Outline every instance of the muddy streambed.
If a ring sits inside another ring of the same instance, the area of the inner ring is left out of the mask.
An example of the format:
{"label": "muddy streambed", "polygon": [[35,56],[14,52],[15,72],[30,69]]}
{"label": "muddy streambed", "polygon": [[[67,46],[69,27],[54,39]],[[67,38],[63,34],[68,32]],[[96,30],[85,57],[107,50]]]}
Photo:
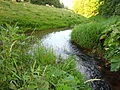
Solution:
{"label": "muddy streambed", "polygon": [[[100,79],[102,80],[93,81],[89,82],[91,86],[92,89],[95,90],[111,90],[108,84],[105,80],[98,68],[97,63],[97,62],[94,58],[89,56],[85,54],[78,48],[77,47],[76,45],[72,44],[70,40],[71,40],[70,35],[72,31],[73,30],[61,30],[63,31],[57,30],[59,31],[47,30],[49,31],[45,31],[35,32],[33,35],[38,38],[39,38],[39,42],[41,43],[42,42],[45,47],[48,48],[52,48],[54,53],[55,53],[56,56],[60,56],[64,59],[65,59],[70,55],[74,55],[76,57],[77,63],[77,68],[83,75],[84,73],[85,79],[85,80],[94,79]],[[35,45],[34,43],[33,48],[35,48],[36,44]]]}

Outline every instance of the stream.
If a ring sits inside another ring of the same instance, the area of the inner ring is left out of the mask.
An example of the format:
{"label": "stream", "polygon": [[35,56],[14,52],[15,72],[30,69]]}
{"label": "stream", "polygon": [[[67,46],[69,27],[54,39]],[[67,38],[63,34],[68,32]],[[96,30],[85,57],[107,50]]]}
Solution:
{"label": "stream", "polygon": [[[91,79],[102,79],[100,80],[99,80],[88,82],[91,86],[92,90],[111,90],[110,87],[104,79],[104,78],[101,74],[101,73],[98,68],[97,63],[97,62],[94,58],[87,55],[82,52],[76,45],[72,44],[70,40],[71,40],[70,35],[72,31],[73,30],[65,30],[59,31],[61,30],[56,31],[50,30],[52,31],[47,30],[50,32],[44,31],[37,32],[33,35],[36,36],[38,38],[39,38],[40,43],[42,42],[45,47],[48,48],[52,48],[54,53],[55,53],[56,56],[60,56],[64,59],[65,59],[70,55],[74,55],[76,57],[77,65],[76,64],[78,71],[79,69],[79,72],[85,76],[85,81]],[[36,44],[34,44],[33,46],[35,49]],[[41,33],[42,35],[42,36],[40,35]]]}

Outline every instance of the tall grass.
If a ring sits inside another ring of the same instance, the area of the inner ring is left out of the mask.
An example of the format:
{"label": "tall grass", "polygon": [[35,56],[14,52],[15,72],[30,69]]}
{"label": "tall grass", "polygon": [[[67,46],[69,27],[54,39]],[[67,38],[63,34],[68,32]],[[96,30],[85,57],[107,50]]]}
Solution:
{"label": "tall grass", "polygon": [[72,37],[71,35],[73,41],[83,47],[88,48],[96,48],[97,47],[99,42],[100,34],[104,28],[104,25],[99,23],[96,23],[92,22],[94,23],[83,24],[75,27],[72,33]]}
{"label": "tall grass", "polygon": [[81,90],[89,90],[88,85],[84,84],[83,80],[83,76],[76,70],[75,64],[75,60],[73,57],[69,57],[68,59],[63,62],[63,60],[56,64],[56,58],[52,51],[50,50],[46,50],[43,46],[35,47],[37,48],[33,50],[33,54],[29,54],[28,51],[30,51],[26,48],[28,44],[27,44],[29,40],[26,38],[29,38],[25,35],[21,33],[19,33],[20,29],[15,26],[11,26],[7,24],[5,25],[7,26],[1,26],[0,29],[0,39],[2,43],[2,44],[0,47],[0,89],[7,90],[13,89],[16,90],[26,89],[30,90],[39,89],[54,90],[52,89],[59,90],[64,90],[68,89],[72,90],[76,89],[77,90],[83,89]]}
{"label": "tall grass", "polygon": [[83,24],[76,26],[73,30],[71,35],[72,41],[81,46],[82,47],[87,48],[91,48],[94,53],[96,53],[96,52],[103,55],[106,58],[104,59],[108,59],[108,60],[111,65],[111,71],[115,71],[119,70],[120,66],[119,67],[120,63],[119,65],[120,62],[119,57],[120,57],[119,53],[119,49],[120,43],[119,44],[120,28],[119,30],[120,25],[119,20],[120,22],[119,16],[106,18],[101,16],[97,16],[89,18],[88,22],[87,24]]}
{"label": "tall grass", "polygon": [[116,19],[117,21],[119,17],[115,17],[107,18],[100,16],[97,16],[89,18],[88,23],[86,24],[82,24],[75,26],[71,35],[73,41],[78,44],[82,47],[89,48],[95,48],[99,46],[100,40],[99,41],[101,34],[102,36],[101,32],[103,32],[103,31],[106,27],[107,26],[111,24],[111,23],[116,21]]}

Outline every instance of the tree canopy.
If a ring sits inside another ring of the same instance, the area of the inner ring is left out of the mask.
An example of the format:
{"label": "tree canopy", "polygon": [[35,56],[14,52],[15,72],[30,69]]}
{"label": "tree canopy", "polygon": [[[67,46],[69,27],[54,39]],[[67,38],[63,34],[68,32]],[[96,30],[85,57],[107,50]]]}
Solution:
{"label": "tree canopy", "polygon": [[63,6],[60,2],[59,0],[31,0],[31,3],[40,5],[44,5],[49,4],[50,5],[54,5],[55,7],[62,8]]}
{"label": "tree canopy", "polygon": [[73,0],[74,3],[73,7],[73,11],[78,14],[82,15],[86,17],[89,17],[94,16],[98,14],[109,16],[114,15],[120,15],[120,1],[118,0]]}
{"label": "tree canopy", "polygon": [[74,3],[73,8],[74,12],[84,16],[87,17],[89,17],[94,16],[98,14],[98,9],[100,5],[101,3],[102,5],[102,1],[100,4],[99,1],[100,0],[73,0]]}
{"label": "tree canopy", "polygon": [[120,15],[120,0],[100,0],[101,3],[101,1],[105,3],[103,4],[99,7],[99,13],[102,15],[109,16],[116,15]]}

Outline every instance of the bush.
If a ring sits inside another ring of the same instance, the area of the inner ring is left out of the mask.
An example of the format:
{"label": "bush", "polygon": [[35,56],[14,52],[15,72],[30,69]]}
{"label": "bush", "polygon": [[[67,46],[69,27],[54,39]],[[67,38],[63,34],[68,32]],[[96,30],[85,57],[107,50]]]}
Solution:
{"label": "bush", "polygon": [[100,0],[100,2],[103,1],[105,3],[99,7],[99,13],[102,15],[109,16],[116,15],[120,15],[120,0]]}
{"label": "bush", "polygon": [[106,29],[102,32],[102,36],[101,36],[100,40],[104,40],[103,44],[104,48],[105,52],[106,50],[105,58],[107,58],[111,64],[111,71],[117,71],[120,67],[120,21],[116,21],[111,23],[105,28]]}
{"label": "bush", "polygon": [[31,3],[40,5],[44,5],[49,4],[50,6],[53,5],[56,7],[61,8],[63,7],[63,3],[62,5],[59,0],[31,0]]}

